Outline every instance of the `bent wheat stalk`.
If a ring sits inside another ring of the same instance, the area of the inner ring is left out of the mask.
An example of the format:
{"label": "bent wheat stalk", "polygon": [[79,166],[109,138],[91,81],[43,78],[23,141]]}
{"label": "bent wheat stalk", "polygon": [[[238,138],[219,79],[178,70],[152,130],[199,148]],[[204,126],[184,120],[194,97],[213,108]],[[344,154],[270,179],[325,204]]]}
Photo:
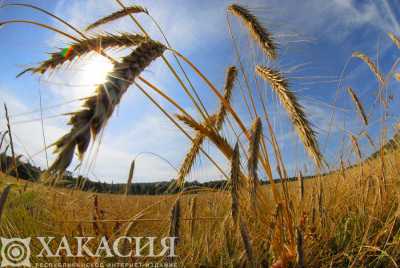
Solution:
{"label": "bent wheat stalk", "polygon": [[[201,147],[206,137],[203,133],[197,132],[191,147],[184,160],[180,168],[178,175],[177,182],[180,187],[182,187],[185,181],[185,177],[189,174],[198,155]],[[225,84],[224,89],[224,98],[229,104],[230,102],[233,88],[235,79],[236,79],[237,73],[236,67],[232,66],[228,68],[226,76]],[[217,132],[222,128],[227,112],[225,106],[221,103],[218,111],[216,114],[215,125],[214,127]]]}
{"label": "bent wheat stalk", "polygon": [[361,119],[366,126],[368,125],[368,119],[365,112],[362,104],[359,99],[355,93],[350,86],[347,90],[355,105],[358,113]]}
{"label": "bent wheat stalk", "polygon": [[60,138],[54,145],[56,147],[55,151],[58,156],[48,171],[46,175],[53,173],[62,173],[70,165],[76,148],[78,149],[79,158],[82,159],[89,145],[91,138],[95,139],[99,133],[104,127],[107,121],[111,116],[116,106],[120,101],[123,95],[134,81],[137,76],[153,61],[162,55],[165,50],[165,46],[160,43],[149,39],[141,44],[129,55],[124,58],[121,63],[116,63],[112,71],[107,77],[107,81],[103,84],[98,86],[96,90],[96,95],[88,98],[83,105],[83,109],[77,112],[73,113],[69,122],[72,127],[69,133]]}
{"label": "bent wheat stalk", "polygon": [[300,139],[304,145],[308,153],[315,162],[318,167],[320,167],[325,163],[322,155],[319,149],[318,143],[316,139],[316,132],[312,129],[311,125],[306,116],[302,106],[299,103],[294,93],[290,91],[288,81],[279,71],[264,66],[256,65],[256,73],[262,78],[270,84],[272,89],[274,90],[288,114],[289,117],[293,124]]}
{"label": "bent wheat stalk", "polygon": [[67,62],[70,62],[77,58],[94,51],[100,52],[105,49],[119,47],[128,47],[132,46],[137,45],[147,40],[147,38],[141,35],[125,33],[122,33],[117,35],[113,34],[103,34],[97,35],[87,39],[83,39],[73,43],[68,47],[56,52],[51,53],[51,58],[39,64],[39,66],[29,68],[23,71],[16,76],[18,77],[28,72],[43,74],[48,70],[55,69],[60,66]]}
{"label": "bent wheat stalk", "polygon": [[143,7],[138,5],[134,5],[134,6],[127,7],[122,10],[115,12],[108,16],[102,18],[89,25],[86,29],[86,31],[88,31],[100,26],[116,20],[124,17],[131,14],[138,13],[143,13],[148,14],[148,10],[147,9]]}
{"label": "bent wheat stalk", "polygon": [[255,16],[247,9],[237,4],[233,4],[228,7],[228,11],[237,17],[241,19],[243,23],[250,33],[252,37],[260,46],[263,51],[270,59],[275,60],[277,57],[277,47],[271,35],[267,30],[259,21],[256,16]]}

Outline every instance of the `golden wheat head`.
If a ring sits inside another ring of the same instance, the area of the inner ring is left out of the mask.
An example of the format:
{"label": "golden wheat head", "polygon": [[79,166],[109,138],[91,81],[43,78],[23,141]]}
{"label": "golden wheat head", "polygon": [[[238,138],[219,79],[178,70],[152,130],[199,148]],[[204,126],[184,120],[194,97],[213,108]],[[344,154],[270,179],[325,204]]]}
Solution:
{"label": "golden wheat head", "polygon": [[86,31],[88,31],[105,24],[124,17],[131,14],[138,13],[143,13],[148,14],[148,10],[147,9],[143,7],[138,5],[133,5],[135,6],[126,7],[125,9],[115,12],[108,16],[104,17],[89,25],[86,29]]}
{"label": "golden wheat head", "polygon": [[237,17],[241,19],[243,23],[250,33],[252,37],[259,45],[263,51],[270,59],[275,60],[277,57],[277,46],[274,41],[271,34],[267,30],[259,21],[256,16],[252,14],[249,10],[242,6],[235,4],[233,4],[228,7],[228,11]]}
{"label": "golden wheat head", "polygon": [[322,166],[324,163],[323,157],[320,151],[316,138],[316,134],[306,116],[302,106],[298,102],[296,97],[292,91],[290,91],[288,81],[279,71],[263,66],[258,65],[256,68],[256,73],[271,85],[271,87],[275,92],[286,111],[294,126],[301,140],[309,154],[318,166]]}
{"label": "golden wheat head", "polygon": [[256,207],[256,200],[258,183],[259,183],[257,172],[258,166],[258,157],[260,149],[260,143],[262,136],[262,124],[261,120],[258,116],[253,122],[251,129],[251,137],[248,152],[248,170],[250,181],[250,199],[254,210]]}
{"label": "golden wheat head", "polygon": [[361,52],[357,51],[356,51],[352,53],[352,56],[358,58],[363,61],[368,65],[370,69],[376,77],[381,86],[382,85],[384,84],[384,78],[382,74],[379,71],[376,65],[372,60],[371,58]]}
{"label": "golden wheat head", "polygon": [[368,119],[366,115],[365,111],[362,104],[357,96],[350,86],[347,90],[350,96],[356,107],[358,113],[361,119],[366,126],[368,125]]}

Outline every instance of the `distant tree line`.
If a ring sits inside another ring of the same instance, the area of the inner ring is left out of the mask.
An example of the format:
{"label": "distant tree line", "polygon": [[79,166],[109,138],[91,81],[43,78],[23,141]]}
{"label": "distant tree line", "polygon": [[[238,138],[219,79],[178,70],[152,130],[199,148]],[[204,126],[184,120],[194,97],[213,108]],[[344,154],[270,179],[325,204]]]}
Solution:
{"label": "distant tree line", "polygon": [[[56,186],[72,189],[79,189],[85,191],[101,193],[110,193],[121,194],[126,192],[126,183],[110,183],[94,181],[82,176],[74,177],[72,173],[67,171],[62,179],[58,180]],[[12,158],[5,153],[0,153],[0,171],[8,174],[12,176],[16,176],[18,171],[18,178],[31,181],[38,181],[42,172],[40,168],[28,163],[21,161],[19,156],[16,160],[17,173],[13,164]],[[176,186],[176,181],[172,179],[170,181],[141,183],[133,183],[128,192],[133,195],[149,195],[172,194],[178,192],[179,190]],[[223,180],[219,180],[217,181],[209,181],[200,183],[199,181],[185,182],[185,188],[195,192],[196,189],[205,188],[220,190],[227,188],[227,181]],[[383,147],[372,154],[367,160],[375,158],[379,156],[382,150],[386,153],[396,150],[400,147],[400,132],[397,132]],[[287,179],[292,182],[298,178],[292,177]],[[311,179],[316,176],[307,176],[303,179]],[[268,184],[268,180],[263,180],[261,184]],[[330,172],[322,175],[325,176],[332,172]],[[279,178],[275,182],[280,183]],[[352,166],[347,167],[351,168]]]}

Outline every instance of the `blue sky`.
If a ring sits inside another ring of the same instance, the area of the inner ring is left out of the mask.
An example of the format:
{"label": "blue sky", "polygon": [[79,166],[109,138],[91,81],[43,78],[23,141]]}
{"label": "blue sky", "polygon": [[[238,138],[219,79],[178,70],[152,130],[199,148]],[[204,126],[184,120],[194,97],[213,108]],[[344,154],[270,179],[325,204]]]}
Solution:
{"label": "blue sky", "polygon": [[[374,105],[375,93],[378,85],[367,66],[357,59],[351,59],[351,53],[356,50],[361,51],[378,61],[378,66],[384,74],[388,73],[399,52],[392,44],[386,33],[390,31],[400,35],[398,20],[400,12],[395,0],[379,1],[311,0],[303,1],[250,0],[238,2],[249,7],[275,36],[279,44],[279,61],[269,63],[251,40],[243,28],[234,18],[230,18],[247,71],[252,79],[254,63],[260,63],[284,70],[291,82],[291,87],[298,95],[318,133],[321,146],[328,161],[335,163],[341,152],[352,162],[348,140],[344,130],[357,133],[364,130],[345,90],[350,85],[359,96],[367,111],[372,111],[371,123],[367,130],[376,140],[379,135],[379,106]],[[0,28],[1,43],[0,101],[7,103],[11,115],[18,151],[26,155],[37,165],[46,166],[40,117],[40,94],[42,98],[45,136],[48,145],[69,130],[66,124],[67,117],[60,114],[76,110],[79,106],[77,98],[87,96],[99,81],[99,76],[94,77],[94,70],[107,68],[107,61],[95,55],[89,55],[81,60],[42,77],[26,75],[16,80],[15,75],[25,68],[46,59],[47,54],[67,45],[67,40],[49,31],[33,26],[19,24]],[[110,121],[103,135],[99,149],[93,147],[78,172],[97,180],[125,181],[131,160],[139,154],[135,174],[136,181],[151,181],[166,180],[174,177],[176,172],[164,161],[145,152],[158,154],[178,167],[189,147],[189,142],[135,87],[131,87]],[[222,87],[226,67],[237,63],[227,25],[225,8],[232,1],[199,1],[177,0],[131,1],[125,0],[126,4],[142,4],[162,26],[173,46],[191,59],[217,86]],[[113,0],[85,0],[36,1],[32,0],[23,2],[34,4],[53,12],[82,29],[91,22],[120,8]],[[291,174],[307,165],[312,170],[310,163],[303,149],[276,98],[263,82],[259,81],[268,98],[268,109],[283,152],[285,162]],[[161,61],[156,61],[142,74],[163,89],[196,116],[190,102]],[[0,10],[0,21],[11,19],[32,19],[67,30],[64,26],[41,14],[26,8],[7,7]],[[202,156],[188,179],[204,180],[221,178],[221,174]],[[211,112],[219,103],[206,87],[189,71],[197,90]],[[122,19],[98,30],[113,32],[137,32],[135,25],[128,19]],[[391,123],[396,122],[398,115],[398,84],[392,78],[387,89],[395,97],[390,104]],[[237,87],[232,102],[249,125],[251,120],[245,113],[245,107]],[[160,35],[146,16],[137,15],[153,38],[160,39]],[[204,146],[215,157],[224,169],[229,168],[223,156],[209,143]],[[329,124],[332,111],[331,105],[337,106],[334,123],[328,139]],[[365,156],[371,151],[364,139],[360,139]],[[225,129],[224,134],[234,143],[231,133]],[[48,156],[50,164],[54,157],[49,149]],[[0,129],[5,128],[2,111]],[[160,99],[170,112],[175,111]]]}

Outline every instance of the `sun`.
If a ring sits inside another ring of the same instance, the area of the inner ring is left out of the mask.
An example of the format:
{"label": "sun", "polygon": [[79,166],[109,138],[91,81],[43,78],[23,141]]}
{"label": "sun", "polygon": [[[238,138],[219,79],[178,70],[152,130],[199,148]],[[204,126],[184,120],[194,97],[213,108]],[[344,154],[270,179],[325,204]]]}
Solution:
{"label": "sun", "polygon": [[97,54],[93,54],[86,58],[82,63],[81,68],[80,76],[79,78],[82,84],[89,85],[87,88],[82,88],[80,92],[82,96],[88,96],[93,94],[96,86],[105,82],[106,82],[108,73],[112,71],[113,65],[110,60],[102,56]]}

